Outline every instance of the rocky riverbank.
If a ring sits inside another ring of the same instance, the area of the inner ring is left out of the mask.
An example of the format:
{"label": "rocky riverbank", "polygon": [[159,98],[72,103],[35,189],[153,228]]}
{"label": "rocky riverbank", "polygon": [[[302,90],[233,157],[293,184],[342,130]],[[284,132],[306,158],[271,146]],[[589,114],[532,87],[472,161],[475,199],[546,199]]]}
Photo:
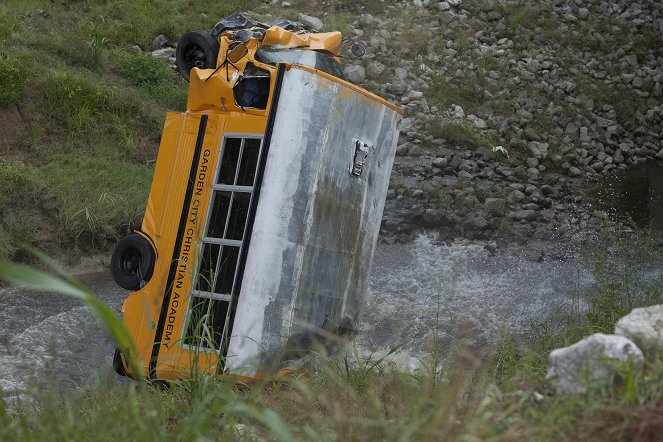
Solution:
{"label": "rocky riverbank", "polygon": [[[280,16],[297,20],[308,29],[339,29],[368,48],[365,57],[344,60],[347,78],[402,106],[406,113],[384,214],[381,239],[388,242],[409,240],[421,230],[435,230],[444,238],[548,240],[583,239],[599,229],[624,229],[587,201],[586,185],[602,175],[663,159],[663,8],[659,2],[542,0],[538,1],[416,0],[405,2],[371,2],[344,10],[334,3],[322,3],[326,12],[314,17],[299,12],[312,13],[305,4],[274,1],[248,13],[265,20]],[[174,43],[161,34],[153,41],[152,55],[174,61]]]}
{"label": "rocky riverbank", "polygon": [[663,76],[663,5],[652,2],[559,1],[517,2],[440,2],[415,0],[408,11],[414,18],[409,22],[402,19],[403,11],[394,18],[364,14],[349,26],[350,33],[368,45],[368,55],[345,71],[354,82],[364,83],[405,108],[406,114],[383,224],[384,237],[406,236],[420,228],[439,230],[445,235],[475,238],[510,235],[536,239],[581,236],[606,225],[606,215],[585,202],[583,187],[598,175],[663,158],[663,109],[661,105]]}

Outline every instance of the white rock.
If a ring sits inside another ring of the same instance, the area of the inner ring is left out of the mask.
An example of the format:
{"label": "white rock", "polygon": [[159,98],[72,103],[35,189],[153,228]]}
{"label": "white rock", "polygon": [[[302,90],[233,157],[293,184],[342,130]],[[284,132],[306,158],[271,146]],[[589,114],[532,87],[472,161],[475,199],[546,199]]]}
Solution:
{"label": "white rock", "polygon": [[528,148],[532,156],[538,160],[544,159],[547,157],[548,153],[549,144],[535,141],[531,141],[528,145]]}
{"label": "white rock", "polygon": [[157,50],[163,48],[168,42],[168,41],[167,37],[162,34],[161,34],[156,37],[153,40],[152,44],[152,48],[153,50]]}
{"label": "white rock", "polygon": [[446,11],[450,9],[451,7],[449,3],[445,1],[438,3],[438,8],[442,11]]}
{"label": "white rock", "polygon": [[467,116],[468,121],[474,125],[476,127],[480,129],[485,129],[487,126],[485,121],[478,117],[474,115],[471,114]]}
{"label": "white rock", "polygon": [[322,29],[323,25],[322,21],[318,18],[299,13],[299,19],[303,24],[307,25],[313,29],[318,30]]}
{"label": "white rock", "polygon": [[405,69],[398,67],[394,69],[394,72],[396,76],[399,80],[404,81],[406,80],[408,76],[408,72]]}
{"label": "white rock", "polygon": [[596,333],[570,346],[552,351],[549,356],[547,377],[557,393],[569,394],[581,394],[587,391],[588,387],[604,387],[610,385],[616,374],[616,368],[621,364],[631,361],[636,369],[640,369],[644,361],[643,353],[634,342],[623,336],[611,335]]}
{"label": "white rock", "polygon": [[175,48],[167,47],[165,48],[159,49],[151,52],[151,55],[158,58],[162,58],[168,60],[174,56],[175,52]]}
{"label": "white rock", "polygon": [[645,354],[649,358],[653,358],[663,353],[663,305],[656,305],[645,308],[636,308],[630,313],[619,320],[615,327],[615,333],[623,336],[633,341]]}
{"label": "white rock", "polygon": [[461,106],[455,104],[451,106],[451,110],[452,112],[451,116],[455,118],[464,118],[465,114],[464,111]]}

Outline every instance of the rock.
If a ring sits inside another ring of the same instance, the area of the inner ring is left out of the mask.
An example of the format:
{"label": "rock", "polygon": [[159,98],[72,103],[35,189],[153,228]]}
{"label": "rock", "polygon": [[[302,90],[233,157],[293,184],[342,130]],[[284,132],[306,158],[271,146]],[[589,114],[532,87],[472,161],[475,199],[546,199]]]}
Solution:
{"label": "rock", "polygon": [[542,185],[540,189],[541,193],[545,196],[549,196],[555,193],[555,192],[554,188],[549,185]]}
{"label": "rock", "polygon": [[579,134],[579,129],[578,127],[575,123],[572,122],[568,123],[565,129],[565,133],[569,136],[573,138],[573,139],[578,138]]}
{"label": "rock", "polygon": [[470,213],[463,221],[463,228],[467,231],[480,231],[485,229],[488,227],[488,223],[484,216],[480,213]]}
{"label": "rock", "polygon": [[479,129],[485,129],[487,126],[484,120],[474,115],[471,114],[467,116],[467,120]]}
{"label": "rock", "polygon": [[510,196],[511,201],[520,201],[524,199],[525,198],[525,194],[521,191],[517,189],[513,191]]}
{"label": "rock", "polygon": [[449,3],[445,1],[438,3],[438,8],[442,11],[446,11],[450,9],[451,7]]}
{"label": "rock", "polygon": [[445,168],[447,165],[447,158],[441,157],[437,158],[435,158],[432,162],[433,167],[441,168]]}
{"label": "rock", "polygon": [[506,204],[506,200],[502,198],[486,198],[484,205],[484,210],[489,214],[495,216],[502,216],[505,210]]}
{"label": "rock", "polygon": [[360,65],[350,65],[345,67],[344,72],[349,81],[356,84],[365,82],[366,76],[364,67]]}
{"label": "rock", "polygon": [[463,110],[461,106],[456,105],[452,105],[451,108],[451,116],[454,118],[464,118],[465,116],[464,110]]}
{"label": "rock", "polygon": [[151,55],[158,58],[162,58],[168,60],[169,60],[173,57],[174,57],[175,52],[175,48],[167,47],[165,48],[159,49],[151,52]]}
{"label": "rock", "polygon": [[532,221],[536,220],[537,216],[536,212],[533,210],[516,210],[518,211],[511,212],[509,213],[509,217],[517,221]]}
{"label": "rock", "polygon": [[578,16],[579,18],[584,20],[585,19],[589,16],[589,9],[583,7],[578,9]]}
{"label": "rock", "polygon": [[368,65],[366,70],[369,78],[374,79],[376,80],[380,78],[385,71],[386,70],[386,66],[378,61],[373,61]]}
{"label": "rock", "polygon": [[451,224],[449,217],[445,213],[445,211],[433,209],[426,209],[422,217],[422,224],[426,227],[437,227]]}
{"label": "rock", "polygon": [[298,17],[301,22],[305,25],[317,31],[322,29],[323,25],[322,21],[318,18],[299,13]]}
{"label": "rock", "polygon": [[168,42],[168,40],[166,36],[162,34],[159,35],[153,39],[152,45],[152,49],[155,50],[163,48]]}
{"label": "rock", "polygon": [[568,172],[571,177],[576,177],[582,175],[582,174],[581,170],[576,167],[573,166],[568,169]]}
{"label": "rock", "polygon": [[408,72],[405,69],[398,67],[394,69],[394,73],[399,80],[401,81],[405,81],[406,80],[408,76]]}
{"label": "rock", "polygon": [[128,51],[131,53],[137,54],[141,54],[142,52],[142,50],[140,46],[138,45],[132,45],[134,46],[130,47]]}
{"label": "rock", "polygon": [[633,87],[639,89],[643,87],[644,83],[643,77],[635,76],[632,82]]}
{"label": "rock", "polygon": [[533,157],[539,160],[547,158],[548,153],[549,143],[543,143],[536,141],[532,141],[527,145],[530,152]]}
{"label": "rock", "polygon": [[636,308],[630,313],[619,320],[615,327],[615,333],[631,340],[644,352],[648,359],[653,359],[659,355],[663,354],[663,305],[656,305],[645,308]]}
{"label": "rock", "polygon": [[589,386],[593,388],[599,388],[609,386],[615,377],[619,363],[632,363],[636,369],[640,368],[644,361],[643,353],[634,342],[623,336],[611,335],[596,333],[568,347],[557,349],[551,352],[549,356],[547,376],[556,392],[563,394],[581,394],[586,392]]}
{"label": "rock", "polygon": [[387,86],[390,93],[397,95],[403,95],[407,90],[407,84],[403,83],[394,83]]}

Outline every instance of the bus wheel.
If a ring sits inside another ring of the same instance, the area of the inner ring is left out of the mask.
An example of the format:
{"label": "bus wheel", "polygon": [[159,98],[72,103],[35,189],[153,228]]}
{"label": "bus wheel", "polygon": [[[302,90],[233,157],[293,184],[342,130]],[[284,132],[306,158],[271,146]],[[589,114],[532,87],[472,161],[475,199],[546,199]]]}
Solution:
{"label": "bus wheel", "polygon": [[178,43],[176,50],[176,64],[181,75],[189,82],[190,77],[190,72],[192,68],[207,69],[214,69],[216,65],[219,49],[219,42],[206,31],[199,30],[188,32],[183,35]]}
{"label": "bus wheel", "polygon": [[114,281],[121,287],[128,290],[137,290],[144,286],[151,278],[155,262],[155,252],[152,246],[146,238],[138,234],[133,233],[121,239],[116,246],[111,259],[111,270]]}

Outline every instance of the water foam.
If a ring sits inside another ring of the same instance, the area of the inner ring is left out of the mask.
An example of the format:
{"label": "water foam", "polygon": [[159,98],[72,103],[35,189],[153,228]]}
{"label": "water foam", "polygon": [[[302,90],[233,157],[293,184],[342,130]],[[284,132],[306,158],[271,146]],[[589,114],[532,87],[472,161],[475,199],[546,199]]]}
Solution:
{"label": "water foam", "polygon": [[505,330],[515,335],[526,337],[530,320],[545,319],[551,312],[574,301],[578,289],[591,284],[591,277],[581,269],[576,261],[545,260],[541,262],[532,262],[517,253],[489,255],[482,243],[469,244],[455,243],[448,245],[436,243],[434,236],[422,235],[411,243],[403,245],[380,245],[377,249],[373,266],[368,298],[358,342],[363,348],[376,351],[407,343],[415,353],[423,351],[426,345],[436,336],[444,343],[462,336],[476,343],[489,343],[496,333]]}

